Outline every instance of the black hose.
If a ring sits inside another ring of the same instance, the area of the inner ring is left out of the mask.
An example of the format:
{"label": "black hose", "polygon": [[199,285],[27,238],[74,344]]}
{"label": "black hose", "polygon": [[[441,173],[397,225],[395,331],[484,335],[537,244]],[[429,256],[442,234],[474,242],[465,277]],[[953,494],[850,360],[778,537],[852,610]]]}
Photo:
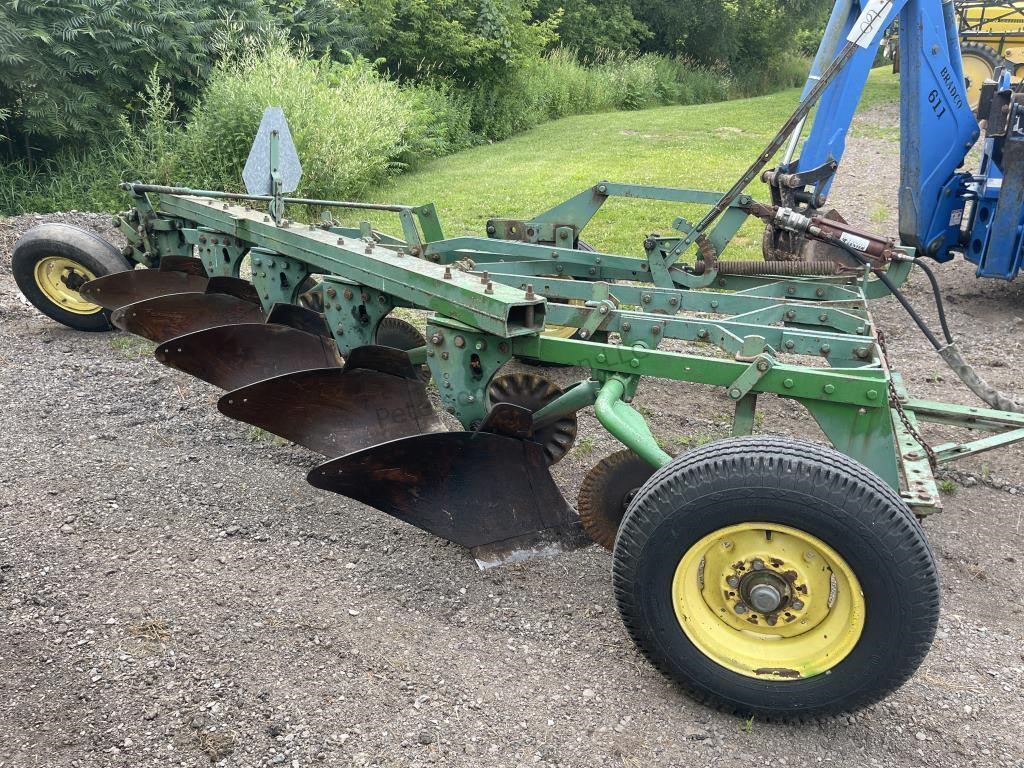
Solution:
{"label": "black hose", "polygon": [[828,242],[841,248],[863,265],[871,266],[874,273],[904,308],[918,326],[924,335],[937,351],[941,350],[944,346],[933,333],[924,320],[916,311],[907,299],[884,271],[874,268],[866,256],[838,238],[833,238]]}
{"label": "black hose", "polygon": [[[931,282],[944,334],[949,343],[942,345],[887,275],[883,271],[876,269],[872,270],[876,275],[903,306],[942,358],[964,383],[983,401],[995,409],[1015,413],[1024,413],[1024,404],[1017,401],[1013,396],[997,390],[986,381],[964,360],[951,337],[946,321],[940,292],[933,271],[922,262],[915,258],[914,263],[923,269]],[[829,242],[841,248],[862,264],[870,266],[868,259],[860,252],[835,237]]]}
{"label": "black hose", "polygon": [[943,334],[947,344],[953,344],[954,340],[948,325],[944,304],[940,288],[936,277],[933,270],[922,259],[915,259],[914,264],[924,271],[931,285],[938,315]]}

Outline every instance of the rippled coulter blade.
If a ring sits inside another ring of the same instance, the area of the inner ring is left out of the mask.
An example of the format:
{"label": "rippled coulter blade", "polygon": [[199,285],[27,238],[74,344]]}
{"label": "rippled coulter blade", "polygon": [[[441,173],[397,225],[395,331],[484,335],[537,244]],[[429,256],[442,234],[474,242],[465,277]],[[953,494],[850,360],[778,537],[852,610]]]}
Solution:
{"label": "rippled coulter blade", "polygon": [[238,389],[262,380],[308,369],[339,368],[344,363],[320,313],[293,305],[276,305],[265,323],[247,323],[217,326],[176,337],[158,346],[154,355],[162,363],[226,390]]}
{"label": "rippled coulter blade", "polygon": [[245,281],[235,278],[216,277],[208,280],[203,293],[176,293],[158,296],[123,306],[113,311],[111,321],[116,327],[160,344],[182,335],[218,326],[242,323],[263,323],[264,313],[254,289]]}
{"label": "rippled coulter blade", "polygon": [[367,346],[352,350],[343,367],[327,367],[293,372],[260,381],[224,394],[218,404],[220,411],[231,418],[248,423],[327,456],[338,456],[380,443],[418,434],[440,432],[444,429],[427,396],[426,388],[405,352],[387,347]]}

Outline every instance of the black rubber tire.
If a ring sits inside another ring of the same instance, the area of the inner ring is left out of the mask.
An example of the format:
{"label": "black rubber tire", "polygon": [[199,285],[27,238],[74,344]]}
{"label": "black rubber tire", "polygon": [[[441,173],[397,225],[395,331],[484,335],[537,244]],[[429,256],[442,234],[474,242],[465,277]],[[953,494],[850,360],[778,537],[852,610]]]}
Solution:
{"label": "black rubber tire", "polygon": [[[399,318],[386,317],[379,323],[375,338],[377,344],[405,351],[425,346],[427,342],[424,335],[412,324]],[[416,367],[422,381],[429,381],[431,377],[429,369],[426,365],[421,365]]]}
{"label": "black rubber tire", "polygon": [[35,267],[43,258],[59,256],[72,260],[90,271],[97,277],[130,269],[132,265],[115,246],[92,232],[75,226],[59,223],[45,223],[32,228],[19,239],[12,252],[12,271],[18,287],[33,306],[52,319],[76,330],[94,332],[111,330],[110,312],[106,310],[86,315],[69,312],[46,296],[36,282]]}
{"label": "black rubber tire", "polygon": [[[744,437],[715,442],[682,455],[656,472],[635,497],[621,526],[614,550],[614,585],[619,612],[633,641],[650,661],[696,700],[728,712],[772,720],[799,720],[856,710],[879,700],[903,684],[924,660],[933,639],[939,615],[939,586],[934,558],[920,525],[898,494],[866,467],[825,446],[781,437]],[[794,527],[819,538],[843,558],[859,580],[867,608],[862,634],[850,653],[826,674],[794,680],[760,680],[728,670],[701,652],[687,637],[673,611],[671,588],[673,574],[684,553],[708,534],[727,526],[753,522],[769,522]]]}
{"label": "black rubber tire", "polygon": [[[983,62],[991,71],[987,75],[994,76],[995,70],[1000,67],[1012,67],[1013,65],[1003,58],[998,51],[983,43],[970,41],[961,43],[961,59],[973,58]],[[977,108],[977,104],[980,99],[982,83],[971,82],[966,85],[969,100],[972,110]]]}

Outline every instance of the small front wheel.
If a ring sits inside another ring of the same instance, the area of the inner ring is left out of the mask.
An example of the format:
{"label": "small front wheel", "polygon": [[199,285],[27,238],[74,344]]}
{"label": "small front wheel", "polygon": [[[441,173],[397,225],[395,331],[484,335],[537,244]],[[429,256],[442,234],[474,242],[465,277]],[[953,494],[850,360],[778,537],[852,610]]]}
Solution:
{"label": "small front wheel", "polygon": [[698,700],[727,711],[770,719],[798,719],[860,709],[894,691],[916,670],[930,647],[938,620],[939,592],[935,561],[919,525],[899,495],[865,467],[832,449],[791,439],[758,437],[723,440],[684,454],[656,472],[637,495],[626,514],[614,549],[614,580],[619,611],[636,645],[656,666]]}
{"label": "small front wheel", "polygon": [[19,288],[32,305],[49,317],[73,329],[84,331],[105,331],[110,329],[109,312],[81,296],[79,290],[86,282],[105,275],[130,269],[132,265],[115,246],[91,232],[74,226],[58,223],[47,223],[32,228],[19,239],[12,253],[12,272]]}

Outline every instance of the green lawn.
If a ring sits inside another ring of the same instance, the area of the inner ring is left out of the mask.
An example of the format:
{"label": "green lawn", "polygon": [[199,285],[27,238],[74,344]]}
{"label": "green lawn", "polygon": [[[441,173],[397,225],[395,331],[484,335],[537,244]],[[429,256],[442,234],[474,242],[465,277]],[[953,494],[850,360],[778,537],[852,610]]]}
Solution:
{"label": "green lawn", "polygon": [[[479,147],[431,162],[371,196],[377,202],[436,203],[447,235],[482,234],[485,219],[495,216],[529,218],[601,180],[716,190],[726,190],[760,151],[796,105],[800,91],[792,90],[763,97],[699,106],[673,107],[572,117],[545,124],[525,134],[497,144]],[[701,211],[680,209],[677,205],[612,199],[588,228],[584,237],[601,250],[641,256],[643,236],[651,232],[668,233],[676,216],[698,219]],[[883,68],[872,73],[861,108],[897,99],[897,78]],[[758,256],[762,227],[750,222],[734,243],[733,257]],[[763,197],[764,186],[757,180],[749,190],[757,197]],[[389,232],[396,228],[378,220]]]}

